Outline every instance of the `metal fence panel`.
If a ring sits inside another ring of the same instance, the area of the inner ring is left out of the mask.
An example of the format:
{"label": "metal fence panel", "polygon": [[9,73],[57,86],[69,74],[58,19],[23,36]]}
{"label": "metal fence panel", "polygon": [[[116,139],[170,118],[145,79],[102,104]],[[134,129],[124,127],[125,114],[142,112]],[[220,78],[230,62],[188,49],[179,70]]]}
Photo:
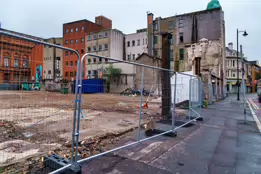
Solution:
{"label": "metal fence panel", "polygon": [[[1,87],[0,96],[1,103],[0,108],[0,167],[2,172],[13,173],[27,172],[33,166],[41,168],[41,157],[50,153],[55,152],[61,156],[70,159],[73,153],[73,146],[68,142],[72,142],[72,131],[74,128],[73,122],[76,114],[74,112],[75,104],[74,99],[75,95],[69,94],[62,94],[59,92],[46,92],[44,79],[43,60],[38,60],[34,59],[38,47],[44,47],[43,45],[73,52],[80,59],[78,52],[72,49],[34,39],[5,31],[0,29],[0,37],[1,41],[0,50],[0,61],[5,63],[1,69],[0,73],[5,75],[0,80]],[[30,164],[24,162],[30,158]],[[19,164],[14,166],[15,162]],[[5,44],[7,42],[10,44]]]}
{"label": "metal fence panel", "polygon": [[[105,81],[105,88],[109,89],[99,96],[95,101],[89,97],[89,99],[82,94],[82,107],[78,108],[78,112],[87,108],[92,112],[99,110],[100,113],[96,113],[84,114],[85,118],[81,120],[80,132],[79,140],[85,142],[77,148],[82,148],[91,143],[98,142],[105,143],[100,139],[109,136],[113,142],[113,137],[121,132],[125,132],[129,129],[134,129],[132,136],[124,140],[120,138],[118,141],[123,143],[116,143],[117,145],[105,148],[100,152],[98,151],[91,153],[86,152],[78,154],[83,158],[77,162],[80,163],[84,162],[112,152],[115,152],[148,140],[167,134],[173,134],[180,128],[200,117],[200,115],[196,108],[201,108],[200,99],[202,87],[201,82],[197,77],[190,74],[182,73],[176,73],[166,69],[159,68],[160,64],[157,64],[154,59],[149,60],[145,58],[138,61],[124,61],[112,58],[99,56],[91,54],[87,54],[81,59],[90,59],[87,64],[87,69],[81,69],[88,74],[86,78],[90,78],[95,74],[94,78],[99,78]],[[191,110],[197,117],[189,119],[188,114]],[[85,84],[81,84],[82,78],[79,81],[80,86],[79,91],[81,93],[81,88],[85,88]],[[99,64],[88,64],[88,63],[97,61],[99,58]],[[189,84],[191,78],[194,78],[193,84]],[[129,80],[125,77],[135,75]],[[88,119],[91,125],[86,126]]]}

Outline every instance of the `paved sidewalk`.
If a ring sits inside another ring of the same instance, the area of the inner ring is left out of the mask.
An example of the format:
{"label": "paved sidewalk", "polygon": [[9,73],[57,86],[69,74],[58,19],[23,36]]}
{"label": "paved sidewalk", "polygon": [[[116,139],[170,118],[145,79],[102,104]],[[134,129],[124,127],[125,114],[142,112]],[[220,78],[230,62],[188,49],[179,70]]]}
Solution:
{"label": "paved sidewalk", "polygon": [[247,124],[244,123],[243,104],[237,101],[235,96],[229,96],[229,98],[209,106],[209,108],[201,110],[204,118],[204,122],[196,122],[196,125],[189,128],[183,128],[179,130],[177,138],[171,138],[161,137],[148,142],[145,142],[131,148],[119,151],[113,154],[93,160],[83,165],[83,173],[106,173],[110,174],[127,173],[141,173],[148,174],[159,173],[194,174],[261,174],[261,138],[260,133],[252,116],[248,107],[246,118]]}

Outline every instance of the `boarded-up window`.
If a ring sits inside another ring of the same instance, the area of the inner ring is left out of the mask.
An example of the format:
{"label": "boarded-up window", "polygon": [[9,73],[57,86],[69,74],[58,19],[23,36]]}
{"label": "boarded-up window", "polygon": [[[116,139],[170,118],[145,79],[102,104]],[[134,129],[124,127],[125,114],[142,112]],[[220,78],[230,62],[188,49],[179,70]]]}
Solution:
{"label": "boarded-up window", "polygon": [[200,62],[201,58],[200,57],[196,57],[195,60],[195,74],[199,76],[200,74]]}

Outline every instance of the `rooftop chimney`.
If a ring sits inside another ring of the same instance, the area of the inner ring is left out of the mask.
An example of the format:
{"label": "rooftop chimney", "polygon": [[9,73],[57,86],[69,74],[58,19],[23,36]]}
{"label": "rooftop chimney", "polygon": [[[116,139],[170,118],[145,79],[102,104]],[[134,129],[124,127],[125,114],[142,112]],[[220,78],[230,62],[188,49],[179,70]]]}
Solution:
{"label": "rooftop chimney", "polygon": [[233,43],[231,41],[229,44],[228,42],[228,46],[230,50],[233,50]]}

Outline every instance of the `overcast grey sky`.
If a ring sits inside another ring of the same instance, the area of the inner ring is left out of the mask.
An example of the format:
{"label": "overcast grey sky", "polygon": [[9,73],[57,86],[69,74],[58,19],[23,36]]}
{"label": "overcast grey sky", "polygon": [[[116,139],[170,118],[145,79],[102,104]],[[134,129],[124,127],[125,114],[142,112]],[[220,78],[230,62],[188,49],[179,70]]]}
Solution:
{"label": "overcast grey sky", "polygon": [[[113,21],[113,28],[116,28],[122,31],[126,34],[130,33],[134,33],[137,29],[146,27],[146,12],[149,11],[153,13],[155,17],[164,17],[185,13],[202,10],[206,9],[207,3],[211,0],[105,0],[22,0],[0,0],[0,20],[3,28],[20,32],[46,38],[56,36],[62,36],[62,24],[64,23],[82,19],[86,19],[94,21],[95,16],[103,15],[109,18]],[[234,48],[236,48],[236,31],[237,27],[241,30],[247,30],[249,36],[245,38],[242,36],[239,37],[240,44],[243,44],[243,49],[245,54],[248,58],[248,60],[259,60],[261,64],[261,56],[259,55],[261,50],[261,44],[257,41],[261,41],[261,0],[219,0],[225,13],[226,29],[226,43],[230,42],[234,42]]]}

